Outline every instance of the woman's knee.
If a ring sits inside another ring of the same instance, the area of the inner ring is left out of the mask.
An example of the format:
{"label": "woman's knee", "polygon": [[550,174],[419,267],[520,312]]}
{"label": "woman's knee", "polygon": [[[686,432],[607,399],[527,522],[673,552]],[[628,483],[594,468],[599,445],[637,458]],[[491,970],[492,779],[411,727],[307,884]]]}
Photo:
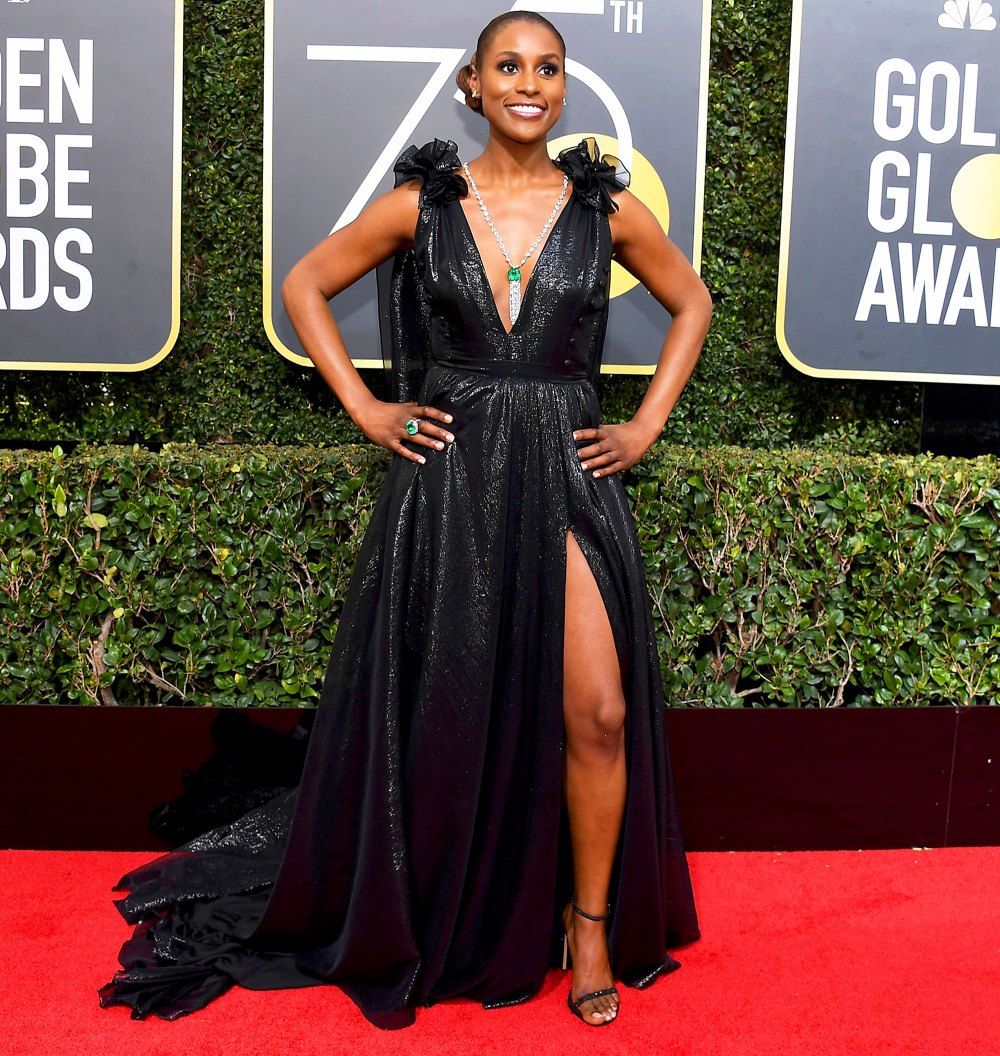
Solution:
{"label": "woman's knee", "polygon": [[574,749],[615,755],[624,747],[624,731],[626,712],[624,700],[617,694],[606,694],[592,699],[584,706],[568,710],[566,717],[567,733]]}

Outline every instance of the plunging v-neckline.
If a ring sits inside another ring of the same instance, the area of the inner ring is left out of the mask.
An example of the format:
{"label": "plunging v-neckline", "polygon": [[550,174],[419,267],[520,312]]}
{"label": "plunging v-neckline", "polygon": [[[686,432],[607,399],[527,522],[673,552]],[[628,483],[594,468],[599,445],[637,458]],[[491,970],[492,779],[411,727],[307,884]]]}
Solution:
{"label": "plunging v-neckline", "polygon": [[498,304],[493,294],[493,289],[481,250],[461,201],[454,202],[460,214],[468,236],[475,251],[478,268],[493,306],[495,320],[500,330],[507,336],[511,336],[519,321],[526,313],[528,299],[535,285],[534,278],[541,265],[543,257],[555,232],[568,210],[573,199],[571,190],[557,217],[553,222],[544,241],[539,248],[534,265],[524,285],[520,312],[509,329],[505,324]]}

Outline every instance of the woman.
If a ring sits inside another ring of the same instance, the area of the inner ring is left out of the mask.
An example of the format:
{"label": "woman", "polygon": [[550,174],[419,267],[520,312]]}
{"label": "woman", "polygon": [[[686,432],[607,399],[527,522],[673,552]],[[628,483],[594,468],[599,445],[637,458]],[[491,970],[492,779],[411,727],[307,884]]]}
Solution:
{"label": "woman", "polygon": [[[584,144],[550,162],[545,143],[566,102],[565,45],[551,22],[532,12],[512,12],[491,21],[459,78],[470,106],[489,121],[489,146],[464,168],[448,143],[407,150],[396,167],[398,186],[298,262],[282,287],[287,310],[312,360],[364,434],[396,455],[371,520],[349,588],[297,798],[288,796],[123,878],[122,914],[140,924],[101,1000],[172,1018],[199,1007],[234,982],[256,989],[337,982],[379,1027],[405,1026],[419,1005],[464,995],[494,1006],[524,1001],[539,989],[561,930],[574,964],[568,1006],[588,1026],[607,1025],[619,1012],[615,978],[642,987],[676,966],[665,946],[698,937],[693,904],[671,798],[658,663],[639,551],[620,476],[656,439],[699,355],[712,308],[704,286],[649,212]],[[603,339],[612,255],[640,279],[674,318],[655,373],[635,418],[621,425],[601,425],[595,386]],[[326,302],[365,273],[391,260],[383,317],[398,399],[377,401],[352,365]]]}

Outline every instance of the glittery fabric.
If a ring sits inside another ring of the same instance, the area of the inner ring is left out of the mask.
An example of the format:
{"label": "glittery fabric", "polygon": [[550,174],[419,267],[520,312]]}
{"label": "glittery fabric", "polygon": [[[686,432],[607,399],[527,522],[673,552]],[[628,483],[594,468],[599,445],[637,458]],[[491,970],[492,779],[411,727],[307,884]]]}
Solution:
{"label": "glittery fabric", "polygon": [[384,338],[400,398],[414,398],[452,413],[455,442],[440,452],[424,448],[425,465],[396,457],[373,514],[347,595],[298,793],[292,793],[125,876],[119,884],[132,890],[118,908],[139,927],[121,952],[122,971],[102,990],[101,1001],[172,1019],[201,1006],[235,982],[253,989],[338,983],[379,1027],[406,1026],[419,1005],[465,995],[492,1007],[521,1002],[536,992],[559,950],[558,915],[572,893],[562,793],[564,741],[562,691],[566,532],[573,532],[595,575],[611,621],[626,689],[627,803],[611,892],[610,950],[617,979],[640,987],[678,966],[665,948],[698,937],[694,906],[672,800],[663,726],[662,686],[639,548],[620,475],[595,480],[581,470],[572,431],[601,421],[596,383],[607,312],[612,243],[604,198],[621,188],[613,170],[580,147],[568,168],[575,189],[541,249],[526,286],[522,311],[509,334],[502,324],[460,199],[465,191],[452,145],[437,143],[403,155],[396,176],[421,179],[423,187],[415,246],[382,275]]}

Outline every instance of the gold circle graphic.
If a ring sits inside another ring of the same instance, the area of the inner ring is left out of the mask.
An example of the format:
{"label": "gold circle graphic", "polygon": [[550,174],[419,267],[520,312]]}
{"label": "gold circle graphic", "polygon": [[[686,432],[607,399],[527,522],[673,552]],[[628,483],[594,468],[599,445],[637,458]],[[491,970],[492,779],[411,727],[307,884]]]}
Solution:
{"label": "gold circle graphic", "polygon": [[[637,149],[633,149],[633,157],[629,190],[652,211],[665,233],[669,233],[670,209],[668,196],[663,183],[652,164]],[[587,132],[562,136],[549,142],[548,149],[553,157],[566,148],[576,146],[583,138],[593,138],[602,154],[618,155],[618,142],[615,137]],[[612,266],[610,297],[629,292],[639,281],[615,261]]]}
{"label": "gold circle graphic", "polygon": [[1000,153],[981,154],[970,160],[959,170],[952,184],[951,195],[952,210],[959,224],[971,235],[984,239],[1000,239]]}

